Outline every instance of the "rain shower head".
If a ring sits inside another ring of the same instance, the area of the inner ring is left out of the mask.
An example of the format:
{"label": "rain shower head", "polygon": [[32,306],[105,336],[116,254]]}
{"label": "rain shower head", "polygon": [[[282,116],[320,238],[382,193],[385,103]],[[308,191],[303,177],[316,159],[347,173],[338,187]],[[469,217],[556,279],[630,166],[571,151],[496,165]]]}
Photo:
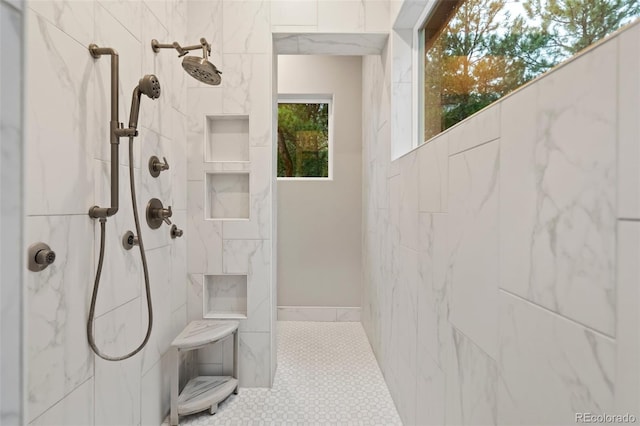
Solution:
{"label": "rain shower head", "polygon": [[208,59],[208,55],[211,51],[211,47],[205,38],[200,38],[200,45],[196,45],[183,47],[177,42],[170,44],[161,44],[154,38],[151,43],[153,51],[157,52],[162,48],[169,48],[177,50],[179,54],[178,56],[182,57],[186,55],[188,51],[199,49],[201,48],[203,53],[202,57],[194,56],[186,56],[183,60],[182,65],[186,72],[198,81],[211,85],[219,85],[221,82],[220,71]]}
{"label": "rain shower head", "polygon": [[182,66],[186,72],[200,82],[211,85],[219,85],[221,82],[220,72],[214,65],[205,58],[201,58],[194,56],[187,56],[183,59]]}

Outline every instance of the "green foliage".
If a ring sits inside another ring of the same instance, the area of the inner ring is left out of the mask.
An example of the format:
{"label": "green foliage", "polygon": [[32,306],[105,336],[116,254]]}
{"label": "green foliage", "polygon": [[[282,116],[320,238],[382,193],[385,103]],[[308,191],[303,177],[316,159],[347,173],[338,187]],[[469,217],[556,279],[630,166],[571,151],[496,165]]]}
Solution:
{"label": "green foliage", "polygon": [[429,138],[480,110],[588,46],[608,35],[640,15],[640,0],[526,0],[522,5],[522,12],[511,16],[516,9],[505,0],[466,0],[458,8],[451,19],[434,40],[427,40],[428,48],[425,65],[425,138]]}
{"label": "green foliage", "polygon": [[278,108],[278,177],[328,177],[328,103],[279,103]]}

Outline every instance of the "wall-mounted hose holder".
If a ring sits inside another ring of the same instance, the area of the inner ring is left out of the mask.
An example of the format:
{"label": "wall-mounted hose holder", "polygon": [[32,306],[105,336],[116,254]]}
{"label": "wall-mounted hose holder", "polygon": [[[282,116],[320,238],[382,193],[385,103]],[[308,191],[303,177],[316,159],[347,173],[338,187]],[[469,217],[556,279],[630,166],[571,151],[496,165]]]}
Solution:
{"label": "wall-mounted hose holder", "polygon": [[30,271],[37,272],[42,271],[55,261],[56,255],[47,244],[40,242],[33,244],[28,248],[28,268]]}

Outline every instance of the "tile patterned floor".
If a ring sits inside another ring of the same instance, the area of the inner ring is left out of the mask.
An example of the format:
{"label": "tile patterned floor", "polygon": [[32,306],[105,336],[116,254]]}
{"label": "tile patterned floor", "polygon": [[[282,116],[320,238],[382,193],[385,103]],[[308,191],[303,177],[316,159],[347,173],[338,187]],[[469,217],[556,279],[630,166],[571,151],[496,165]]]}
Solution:
{"label": "tile patterned floor", "polygon": [[220,405],[218,412],[213,417],[206,412],[180,418],[180,425],[316,425],[320,424],[343,425],[402,425],[365,334],[360,323],[278,322],[278,366],[273,389],[241,389],[238,396],[233,395]]}

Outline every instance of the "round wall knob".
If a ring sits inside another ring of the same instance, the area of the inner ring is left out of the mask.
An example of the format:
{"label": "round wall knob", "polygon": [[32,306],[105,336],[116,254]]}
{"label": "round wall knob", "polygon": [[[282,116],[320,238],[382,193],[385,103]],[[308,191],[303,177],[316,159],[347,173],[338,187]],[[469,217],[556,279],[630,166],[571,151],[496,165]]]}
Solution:
{"label": "round wall knob", "polygon": [[41,271],[51,264],[55,263],[56,256],[55,252],[51,250],[47,244],[40,242],[33,244],[28,248],[28,269],[35,272]]}

